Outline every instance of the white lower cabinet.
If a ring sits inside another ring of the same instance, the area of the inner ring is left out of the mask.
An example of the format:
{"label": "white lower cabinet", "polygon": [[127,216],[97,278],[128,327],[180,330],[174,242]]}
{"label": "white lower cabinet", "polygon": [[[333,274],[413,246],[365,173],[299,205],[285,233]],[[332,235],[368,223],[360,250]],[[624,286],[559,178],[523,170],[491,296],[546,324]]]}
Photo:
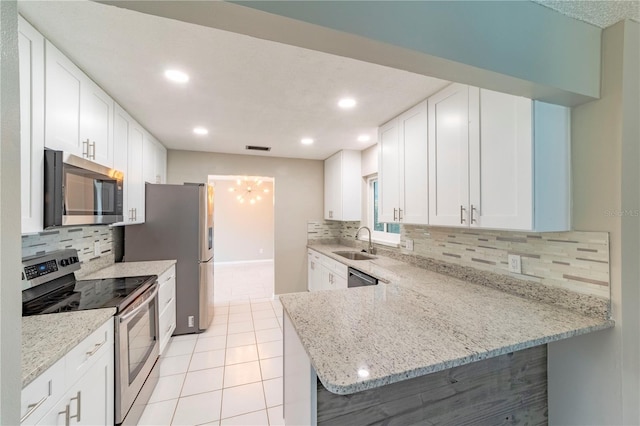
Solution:
{"label": "white lower cabinet", "polygon": [[159,334],[160,355],[162,355],[176,326],[176,301],[175,297],[176,293],[175,287],[176,281],[175,264],[158,278],[159,290]]}
{"label": "white lower cabinet", "polygon": [[108,321],[22,390],[21,397],[21,426],[30,425],[108,425],[114,423],[114,321],[112,317]]}
{"label": "white lower cabinet", "polygon": [[348,287],[347,283],[348,267],[340,262],[323,255],[313,250],[308,250],[308,287],[309,291],[328,290],[345,289]]}
{"label": "white lower cabinet", "polygon": [[320,258],[321,255],[317,252],[313,250],[308,250],[308,292],[316,291],[321,289],[322,271],[321,263]]}

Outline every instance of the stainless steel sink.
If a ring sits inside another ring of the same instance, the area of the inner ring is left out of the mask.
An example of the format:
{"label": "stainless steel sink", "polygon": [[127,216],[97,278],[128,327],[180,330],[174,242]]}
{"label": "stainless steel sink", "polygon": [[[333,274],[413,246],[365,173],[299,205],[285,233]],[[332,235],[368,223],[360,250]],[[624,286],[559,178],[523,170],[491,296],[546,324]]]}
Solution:
{"label": "stainless steel sink", "polygon": [[353,260],[371,260],[376,258],[365,253],[354,251],[335,251],[337,252],[333,252],[333,253],[348,259]]}

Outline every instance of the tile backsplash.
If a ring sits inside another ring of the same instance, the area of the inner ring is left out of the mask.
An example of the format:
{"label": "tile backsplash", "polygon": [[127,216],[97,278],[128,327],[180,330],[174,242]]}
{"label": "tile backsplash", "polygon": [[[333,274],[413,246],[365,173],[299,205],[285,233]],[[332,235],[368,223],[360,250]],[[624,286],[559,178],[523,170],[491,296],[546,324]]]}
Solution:
{"label": "tile backsplash", "polygon": [[[79,258],[82,265],[82,273],[86,274],[102,268],[114,262],[114,228],[104,225],[102,226],[66,227],[22,236],[22,258],[30,256],[67,248],[75,248],[78,252]],[[100,255],[94,255],[94,246],[97,241],[100,246]]]}
{"label": "tile backsplash", "polygon": [[[542,233],[431,227],[411,225],[401,225],[401,240],[403,244],[408,239],[414,240],[414,250],[410,251],[402,248],[391,249],[384,246],[384,250],[392,250],[405,255],[431,259],[500,274],[516,279],[576,292],[581,294],[600,297],[606,299],[610,299],[609,258],[609,235],[605,232],[589,232],[575,231],[552,233]],[[354,222],[318,221],[309,223],[309,240],[316,242],[344,239],[351,242],[360,223]],[[508,272],[507,254],[521,255],[522,275]]]}

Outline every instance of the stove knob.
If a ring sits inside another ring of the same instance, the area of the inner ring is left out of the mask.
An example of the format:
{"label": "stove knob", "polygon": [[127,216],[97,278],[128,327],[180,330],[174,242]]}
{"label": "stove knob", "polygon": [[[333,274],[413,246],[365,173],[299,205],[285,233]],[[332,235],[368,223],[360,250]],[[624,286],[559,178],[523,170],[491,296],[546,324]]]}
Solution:
{"label": "stove knob", "polygon": [[76,263],[80,262],[79,261],[78,257],[74,256],[70,258],[70,262],[73,264]]}
{"label": "stove knob", "polygon": [[60,260],[60,265],[63,267],[65,267],[69,265],[69,260],[67,259],[64,259]]}

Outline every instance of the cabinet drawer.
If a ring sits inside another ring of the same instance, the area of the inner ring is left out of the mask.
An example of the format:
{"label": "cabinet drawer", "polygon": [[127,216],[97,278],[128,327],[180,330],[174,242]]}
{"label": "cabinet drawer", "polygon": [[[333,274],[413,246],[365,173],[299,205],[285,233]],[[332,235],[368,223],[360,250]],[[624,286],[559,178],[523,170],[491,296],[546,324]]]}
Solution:
{"label": "cabinet drawer", "polygon": [[159,311],[161,314],[170,303],[175,300],[175,266],[174,266],[159,277],[158,281],[159,287],[160,285],[159,292],[158,300],[159,306]]}
{"label": "cabinet drawer", "polygon": [[83,375],[106,353],[114,351],[114,319],[110,318],[107,322],[80,343],[69,352],[65,358],[66,362],[65,375],[67,386],[72,385]]}
{"label": "cabinet drawer", "polygon": [[22,426],[36,424],[56,403],[63,395],[65,391],[65,358],[63,357],[23,389],[21,393],[21,406],[20,413]]}
{"label": "cabinet drawer", "polygon": [[175,299],[172,299],[170,303],[164,308],[159,317],[159,329],[160,337],[159,341],[160,345],[160,355],[162,355],[170,338],[172,334],[175,329],[176,321],[176,310]]}

